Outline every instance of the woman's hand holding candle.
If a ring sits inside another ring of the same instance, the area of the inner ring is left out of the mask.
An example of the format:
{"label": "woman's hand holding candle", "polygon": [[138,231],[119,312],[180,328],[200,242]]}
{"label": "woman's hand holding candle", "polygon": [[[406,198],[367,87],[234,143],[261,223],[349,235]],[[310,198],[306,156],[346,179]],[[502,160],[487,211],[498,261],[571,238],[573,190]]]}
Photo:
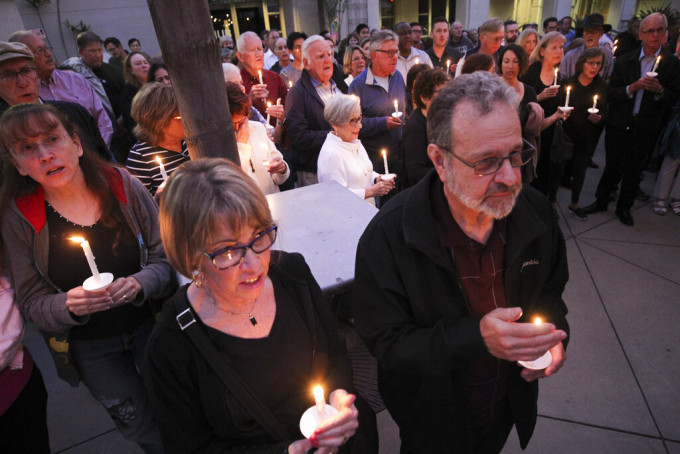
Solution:
{"label": "woman's hand holding candle", "polygon": [[270,165],[268,169],[268,172],[272,174],[283,174],[286,172],[287,168],[286,164],[281,158],[277,157],[275,158],[274,158],[270,161]]}
{"label": "woman's hand holding candle", "polygon": [[330,394],[329,399],[331,405],[337,409],[338,413],[331,417],[321,422],[309,439],[313,446],[320,448],[326,448],[335,449],[347,442],[347,440],[353,436],[358,426],[358,411],[354,405],[357,396],[347,393],[345,390],[337,389]]}
{"label": "woman's hand holding candle", "polygon": [[85,290],[81,285],[68,291],[67,293],[66,306],[71,313],[77,316],[83,316],[110,309],[114,302],[109,293],[107,288],[91,291]]}
{"label": "woman's hand holding candle", "polygon": [[114,280],[107,289],[111,297],[114,307],[134,302],[139,294],[142,290],[141,284],[133,277],[124,277]]}

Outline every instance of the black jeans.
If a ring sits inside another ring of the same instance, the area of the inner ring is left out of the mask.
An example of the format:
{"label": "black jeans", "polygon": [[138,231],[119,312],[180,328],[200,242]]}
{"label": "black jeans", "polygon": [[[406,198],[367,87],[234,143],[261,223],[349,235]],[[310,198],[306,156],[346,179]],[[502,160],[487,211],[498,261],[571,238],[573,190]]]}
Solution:
{"label": "black jeans", "polygon": [[621,191],[616,208],[617,212],[629,209],[633,206],[639,185],[639,179],[645,157],[653,148],[657,137],[655,132],[641,127],[635,122],[630,126],[624,129],[607,125],[605,136],[606,165],[596,191],[597,202],[603,207],[607,205],[609,200],[609,194],[614,190],[621,179]]}

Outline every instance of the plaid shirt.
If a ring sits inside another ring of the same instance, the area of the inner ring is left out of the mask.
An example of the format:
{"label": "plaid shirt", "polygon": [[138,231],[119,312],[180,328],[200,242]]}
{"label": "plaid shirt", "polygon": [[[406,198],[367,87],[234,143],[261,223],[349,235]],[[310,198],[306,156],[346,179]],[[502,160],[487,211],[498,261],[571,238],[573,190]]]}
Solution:
{"label": "plaid shirt", "polygon": [[[267,86],[269,93],[268,98],[254,101],[253,105],[262,115],[266,117],[267,102],[271,102],[272,105],[275,105],[278,98],[281,98],[281,105],[285,105],[285,102],[288,89],[280,75],[270,70],[262,69],[262,75],[263,81]],[[249,94],[253,85],[256,85],[260,83],[258,76],[253,77],[245,68],[241,68],[241,74],[246,93]],[[271,123],[273,127],[276,123],[276,119],[272,118]]]}

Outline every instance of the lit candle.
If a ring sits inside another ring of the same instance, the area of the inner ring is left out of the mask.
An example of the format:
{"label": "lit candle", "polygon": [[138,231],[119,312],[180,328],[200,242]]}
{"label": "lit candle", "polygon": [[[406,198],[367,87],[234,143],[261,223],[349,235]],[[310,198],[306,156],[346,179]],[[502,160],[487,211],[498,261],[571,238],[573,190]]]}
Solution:
{"label": "lit candle", "polygon": [[449,58],[446,63],[447,67],[447,75],[449,75],[451,62]]}
{"label": "lit candle", "polygon": [[168,179],[168,175],[163,164],[161,160],[157,155],[156,157],[156,161],[158,162],[161,175],[163,179],[163,181],[166,181]]}
{"label": "lit candle", "polygon": [[[267,114],[267,120],[266,118],[267,125],[270,125],[270,118],[271,116],[269,112]],[[271,102],[267,102],[267,108],[270,108],[271,106]]]}
{"label": "lit candle", "polygon": [[262,83],[263,85],[263,78],[261,70],[258,70],[259,81],[261,85]]}
{"label": "lit candle", "polygon": [[419,63],[419,57],[416,57],[415,60],[415,64],[418,65]]}
{"label": "lit candle", "polygon": [[385,174],[389,174],[388,163],[386,155],[386,150],[384,149],[380,152],[382,152],[383,160],[384,162]]}
{"label": "lit candle", "polygon": [[70,240],[76,242],[80,243],[80,245],[83,249],[86,258],[91,271],[93,277],[97,285],[101,285],[101,279],[99,271],[98,271],[94,256],[88,241],[81,237],[71,237]]}
{"label": "lit candle", "polygon": [[660,61],[661,56],[659,55],[656,60],[651,72],[654,73],[656,72],[658,65]]}
{"label": "lit candle", "polygon": [[534,321],[535,324],[537,325],[541,325],[542,323],[542,321],[540,317],[536,317]]}
{"label": "lit candle", "polygon": [[289,83],[289,88],[292,88],[293,86],[293,82],[289,80],[288,85]]}
{"label": "lit candle", "polygon": [[567,92],[566,97],[565,104],[564,108],[569,107],[570,90],[571,88],[569,85],[567,88]]}
{"label": "lit candle", "polygon": [[595,95],[594,97],[594,101],[592,109],[597,109],[597,101],[598,95]]}
{"label": "lit candle", "polygon": [[554,73],[554,84],[552,85],[556,86],[558,83],[558,73],[559,69],[557,68],[555,68]]}
{"label": "lit candle", "polygon": [[313,391],[315,402],[316,409],[319,416],[319,419],[323,420],[325,417],[325,408],[326,402],[325,404],[324,389],[320,386],[316,386]]}
{"label": "lit candle", "polygon": [[395,98],[394,102],[395,114],[398,114],[399,113],[398,106],[398,102]]}

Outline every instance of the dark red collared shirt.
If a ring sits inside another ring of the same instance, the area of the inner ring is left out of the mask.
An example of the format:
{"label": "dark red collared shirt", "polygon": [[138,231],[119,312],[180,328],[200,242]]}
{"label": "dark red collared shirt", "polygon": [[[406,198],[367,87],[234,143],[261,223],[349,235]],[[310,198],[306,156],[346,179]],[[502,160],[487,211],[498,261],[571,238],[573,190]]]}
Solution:
{"label": "dark red collared shirt", "polygon": [[[506,242],[507,220],[494,221],[493,229],[486,244],[482,244],[467,236],[452,216],[444,191],[443,183],[437,179],[430,189],[430,198],[440,243],[450,251],[467,298],[467,305],[470,318],[480,319],[495,308],[507,307],[504,284],[504,250]],[[478,426],[490,423],[509,410],[507,399],[507,381],[511,363],[487,354],[469,362],[469,399],[471,411],[470,425]]]}
{"label": "dark red collared shirt", "polygon": [[[266,119],[266,115],[267,102],[271,102],[272,106],[276,104],[277,99],[281,98],[281,105],[285,105],[285,102],[288,89],[280,75],[275,72],[264,69],[262,71],[263,81],[267,86],[269,93],[267,98],[254,101],[253,105]],[[249,94],[253,85],[261,84],[257,75],[254,78],[245,68],[241,68],[241,74],[246,93]],[[276,119],[272,117],[269,123],[274,127],[276,123]]]}

